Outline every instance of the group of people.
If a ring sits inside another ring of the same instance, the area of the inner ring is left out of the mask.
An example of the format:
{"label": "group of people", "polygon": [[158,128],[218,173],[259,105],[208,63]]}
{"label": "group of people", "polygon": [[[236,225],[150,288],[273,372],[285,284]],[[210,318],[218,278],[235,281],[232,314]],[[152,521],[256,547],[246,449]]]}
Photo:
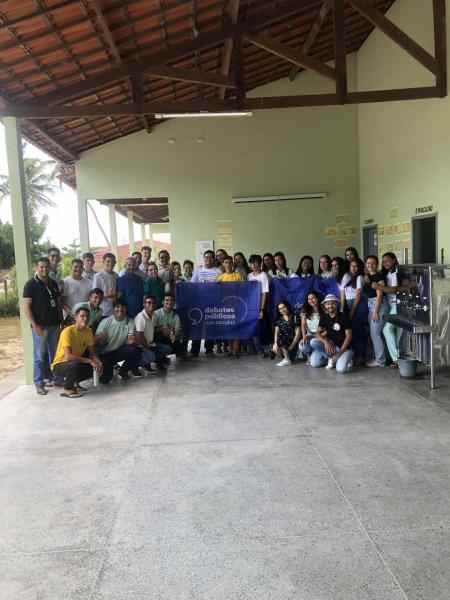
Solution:
{"label": "group of people", "polygon": [[[94,271],[94,254],[87,252],[79,259],[73,259],[69,276],[62,279],[59,270],[61,256],[58,248],[50,248],[48,255],[38,260],[35,273],[23,289],[24,309],[32,329],[34,356],[34,383],[38,394],[46,395],[50,386],[63,386],[62,396],[79,397],[85,392],[79,383],[93,377],[105,385],[113,379],[115,369],[121,379],[143,376],[143,371],[166,370],[170,354],[183,358],[200,355],[201,340],[188,340],[176,309],[176,286],[181,282],[199,283],[257,281],[260,288],[259,318],[255,334],[251,340],[205,340],[205,354],[224,353],[233,358],[239,358],[243,352],[256,353],[266,358],[281,357],[276,366],[288,366],[298,360],[305,360],[312,367],[334,368],[341,373],[349,372],[355,364],[372,367],[398,366],[400,330],[383,319],[386,314],[396,312],[396,295],[403,283],[396,256],[390,252],[384,255],[380,271],[377,256],[369,256],[363,262],[354,247],[347,248],[344,258],[321,255],[316,273],[312,256],[302,256],[296,271],[289,269],[283,252],[250,255],[248,261],[241,251],[230,256],[223,249],[205,251],[202,264],[194,268],[193,261],[171,262],[168,250],[160,250],[157,262],[151,260],[152,250],[146,245],[127,258],[122,272],[115,272],[116,258],[111,252],[104,255],[102,269]],[[317,280],[334,278],[336,293],[320,297],[317,286],[311,285],[302,305],[291,306],[286,299],[270,307],[271,280],[294,278]]]}

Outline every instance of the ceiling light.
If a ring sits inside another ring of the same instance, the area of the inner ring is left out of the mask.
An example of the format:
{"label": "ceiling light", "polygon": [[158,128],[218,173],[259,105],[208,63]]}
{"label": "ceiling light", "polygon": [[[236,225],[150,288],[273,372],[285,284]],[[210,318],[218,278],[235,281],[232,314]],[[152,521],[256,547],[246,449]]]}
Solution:
{"label": "ceiling light", "polygon": [[199,137],[196,139],[197,143],[202,144],[206,141],[204,137]]}
{"label": "ceiling light", "polygon": [[246,117],[253,116],[253,112],[243,111],[231,111],[229,112],[198,112],[176,113],[158,113],[153,116],[157,119],[182,118],[189,118],[222,117]]}
{"label": "ceiling light", "polygon": [[174,138],[169,138],[168,141],[169,144],[174,144],[176,143],[176,139]]}

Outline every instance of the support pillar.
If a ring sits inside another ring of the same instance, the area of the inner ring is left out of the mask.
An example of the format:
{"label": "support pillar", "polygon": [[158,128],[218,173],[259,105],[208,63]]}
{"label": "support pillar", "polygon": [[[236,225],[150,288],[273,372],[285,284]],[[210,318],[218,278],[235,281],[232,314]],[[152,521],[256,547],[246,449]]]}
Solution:
{"label": "support pillar", "polygon": [[145,224],[141,224],[141,249],[142,247],[142,246],[147,245],[146,233]]}
{"label": "support pillar", "polygon": [[152,249],[153,247],[153,245],[152,230],[150,222],[148,225],[148,244],[149,244]]}
{"label": "support pillar", "polygon": [[80,198],[78,195],[78,215],[79,223],[80,241],[81,251],[86,252],[90,251],[89,229],[88,208],[88,204],[86,199]]}
{"label": "support pillar", "polygon": [[135,250],[134,229],[134,216],[133,211],[129,210],[127,211],[128,223],[129,245],[129,254],[131,255]]}
{"label": "support pillar", "polygon": [[110,238],[111,246],[111,252],[116,256],[116,260],[118,260],[118,242],[117,229],[116,214],[115,205],[109,205],[108,209],[109,211]]}
{"label": "support pillar", "polygon": [[13,227],[13,233],[16,268],[16,282],[20,306],[20,313],[21,331],[24,350],[25,382],[30,385],[33,381],[33,348],[30,324],[24,313],[21,298],[24,285],[30,277],[32,272],[26,191],[22,147],[22,140],[20,122],[15,117],[6,117],[2,120],[5,127],[5,137],[10,189]]}

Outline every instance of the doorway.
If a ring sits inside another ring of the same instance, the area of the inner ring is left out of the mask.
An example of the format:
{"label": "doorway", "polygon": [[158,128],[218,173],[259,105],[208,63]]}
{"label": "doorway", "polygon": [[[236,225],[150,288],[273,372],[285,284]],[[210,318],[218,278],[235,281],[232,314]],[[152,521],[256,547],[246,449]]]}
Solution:
{"label": "doorway", "polygon": [[372,226],[366,227],[363,228],[363,252],[364,258],[370,255],[378,256],[378,228],[377,224]]}
{"label": "doorway", "polygon": [[432,216],[416,217],[412,218],[412,232],[413,254],[413,260],[415,264],[437,264],[437,215],[430,215]]}

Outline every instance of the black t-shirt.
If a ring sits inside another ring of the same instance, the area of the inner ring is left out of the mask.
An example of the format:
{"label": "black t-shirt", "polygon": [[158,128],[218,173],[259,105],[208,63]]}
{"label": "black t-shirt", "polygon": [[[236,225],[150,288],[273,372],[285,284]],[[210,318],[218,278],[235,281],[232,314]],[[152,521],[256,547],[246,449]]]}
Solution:
{"label": "black t-shirt", "polygon": [[367,279],[369,279],[370,283],[365,282],[364,290],[367,297],[370,298],[376,298],[377,294],[376,290],[372,288],[372,283],[374,283],[385,282],[385,278],[382,274],[381,272],[378,272],[373,275],[367,275]]}
{"label": "black t-shirt", "polygon": [[35,321],[37,325],[46,326],[55,326],[60,324],[60,312],[58,306],[58,300],[59,292],[57,283],[49,278],[47,286],[36,275],[25,284],[23,292],[23,298],[27,298],[32,300],[31,310]]}
{"label": "black t-shirt", "polygon": [[345,339],[345,330],[351,329],[351,324],[349,318],[343,313],[337,313],[335,317],[331,318],[327,313],[320,316],[319,327],[324,330],[327,338],[340,348],[343,344]]}

